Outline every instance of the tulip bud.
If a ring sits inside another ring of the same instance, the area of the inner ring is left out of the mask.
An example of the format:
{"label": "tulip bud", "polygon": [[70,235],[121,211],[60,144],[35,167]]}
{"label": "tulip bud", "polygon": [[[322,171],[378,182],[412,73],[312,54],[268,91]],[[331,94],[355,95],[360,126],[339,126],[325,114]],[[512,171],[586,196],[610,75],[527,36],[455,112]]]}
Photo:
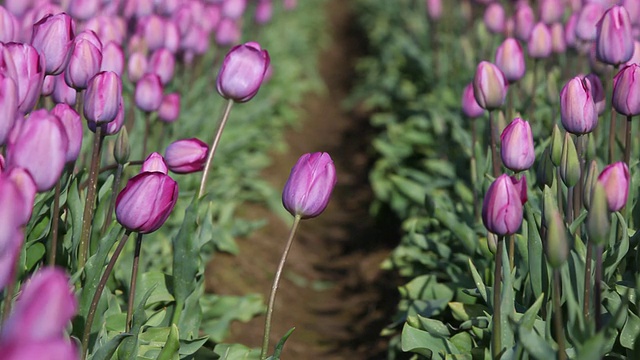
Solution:
{"label": "tulip bud", "polygon": [[27,170],[33,178],[39,192],[51,190],[58,180],[66,162],[66,157],[68,146],[68,140],[63,126],[57,117],[49,114],[44,110],[38,110],[31,113],[29,117],[21,126],[14,141],[9,143],[7,147],[7,161],[8,167],[21,167]]}
{"label": "tulip bud", "polygon": [[19,30],[19,24],[14,14],[10,13],[5,7],[0,6],[0,42],[6,43],[18,40],[16,35]]}
{"label": "tulip bud", "polygon": [[590,73],[584,78],[590,81],[584,83],[586,83],[593,98],[596,108],[598,115],[600,115],[604,112],[606,103],[605,98],[605,93],[603,85],[598,75],[594,73]]}
{"label": "tulip bud", "polygon": [[4,45],[4,49],[3,54],[5,71],[12,77],[16,84],[18,91],[18,111],[24,114],[30,112],[34,107],[40,95],[44,78],[44,58],[38,54],[35,48],[27,44],[19,43],[9,43]]}
{"label": "tulip bud", "polygon": [[262,25],[267,23],[271,20],[273,11],[273,5],[271,0],[259,0],[256,6],[255,17],[256,23]]}
{"label": "tulip bud", "polygon": [[164,28],[165,20],[161,17],[157,15],[151,14],[139,20],[138,25],[135,32],[140,35],[144,41],[147,47],[151,51],[164,47]]}
{"label": "tulip bud", "polygon": [[504,165],[508,168],[516,172],[524,171],[530,168],[535,160],[533,138],[530,126],[528,122],[524,121],[520,118],[516,118],[505,128],[500,137],[501,143],[501,157]]}
{"label": "tulip bud", "polygon": [[584,207],[588,210],[590,209],[591,197],[595,183],[597,182],[600,171],[599,171],[597,163],[595,160],[592,160],[588,169],[584,184],[583,193],[583,203]]}
{"label": "tulip bud", "polygon": [[521,198],[521,194],[514,184],[514,179],[505,174],[497,178],[489,187],[485,196],[482,209],[482,219],[484,224],[488,231],[500,236],[509,235],[515,233],[521,226],[523,215],[523,204]]}
{"label": "tulip bud", "polygon": [[78,35],[73,41],[74,45],[65,73],[65,81],[69,86],[79,90],[85,89],[88,85],[89,80],[100,71],[103,56],[101,51],[102,45],[94,32],[89,30]]}
{"label": "tulip bud", "polygon": [[597,181],[594,186],[592,191],[590,208],[587,217],[587,231],[589,236],[589,240],[600,246],[604,244],[608,239],[611,226],[606,191],[602,183]]}
{"label": "tulip bud", "polygon": [[158,118],[162,121],[168,123],[175,122],[173,121],[177,120],[180,114],[181,99],[179,93],[172,93],[170,94],[164,95],[162,102],[158,111]]}
{"label": "tulip bud", "polygon": [[140,79],[136,85],[134,96],[136,106],[146,112],[152,112],[158,110],[163,100],[163,88],[159,77],[155,74],[147,73]]}
{"label": "tulip bud", "polygon": [[581,173],[580,162],[577,153],[575,145],[569,133],[565,133],[564,142],[562,152],[562,159],[560,167],[560,174],[563,181],[567,187],[572,187],[576,185],[580,179]]}
{"label": "tulip bud", "polygon": [[634,41],[634,51],[632,56],[625,64],[625,66],[633,64],[640,64],[640,42],[638,41]]}
{"label": "tulip bud", "polygon": [[[18,228],[16,229],[3,228],[2,235],[0,235],[0,245],[2,250],[0,253],[0,290],[3,290],[14,278],[16,267],[16,261],[18,260],[24,240],[23,230]],[[4,349],[2,342],[0,340],[0,351]],[[4,191],[1,189],[3,197],[5,195]],[[3,351],[3,360],[6,355]],[[26,358],[19,358],[15,360],[21,360]]]}
{"label": "tulip bud", "polygon": [[628,166],[623,162],[616,162],[605,167],[601,174],[599,175],[597,180],[603,185],[605,192],[609,211],[619,211],[626,205],[627,201],[630,180]]}
{"label": "tulip bud", "polygon": [[550,25],[554,23],[559,23],[562,19],[564,12],[564,4],[562,1],[554,0],[541,0],[539,4],[540,20],[544,23]]}
{"label": "tulip bud", "polygon": [[266,50],[262,50],[259,44],[252,42],[233,47],[226,56],[217,78],[217,89],[220,95],[227,99],[233,100],[236,102],[245,102],[250,100],[258,91],[263,80],[266,71],[270,62],[269,54]]}
{"label": "tulip bud", "polygon": [[497,2],[492,2],[486,9],[484,13],[484,23],[490,33],[499,34],[503,32],[505,28],[505,18],[506,18],[504,9],[501,4]]}
{"label": "tulip bud", "polygon": [[164,174],[168,174],[168,168],[164,158],[157,152],[153,152],[146,158],[142,165],[140,172],[160,172]]}
{"label": "tulip bud", "polygon": [[534,13],[532,9],[529,5],[525,3],[525,4],[518,6],[516,10],[514,15],[515,29],[514,28],[515,37],[522,41],[528,41],[531,33],[535,24],[535,17]]}
{"label": "tulip bud", "polygon": [[478,65],[473,81],[474,95],[477,102],[481,107],[490,111],[501,107],[504,103],[507,90],[507,82],[501,70],[496,65],[482,60]]}
{"label": "tulip bud", "polygon": [[605,63],[613,65],[618,65],[629,60],[633,54],[634,47],[631,29],[631,22],[628,12],[624,7],[619,6],[615,6],[606,11],[597,25],[596,58]]}
{"label": "tulip bud", "polygon": [[438,21],[442,16],[442,4],[441,0],[426,0],[427,13],[429,18],[433,21]]}
{"label": "tulip bud", "polygon": [[164,48],[168,49],[172,54],[176,54],[178,52],[180,45],[180,32],[177,24],[173,21],[168,20],[165,25],[165,35]]}
{"label": "tulip bud", "polygon": [[137,51],[132,53],[129,57],[127,65],[127,72],[129,80],[133,83],[137,83],[147,71],[148,62],[145,56],[142,52]]}
{"label": "tulip bud", "polygon": [[116,73],[109,71],[99,73],[90,80],[84,95],[83,111],[86,119],[92,122],[101,124],[113,121],[116,117],[118,112],[118,108],[121,100],[122,84],[121,80]]}
{"label": "tulip bud", "polygon": [[78,158],[81,148],[83,136],[83,124],[80,115],[72,108],[68,105],[63,103],[59,103],[51,110],[51,114],[57,116],[63,126],[68,142],[68,146],[65,158],[67,163],[73,162]]}
{"label": "tulip bud", "polygon": [[33,32],[31,44],[45,59],[45,72],[49,75],[56,75],[61,73],[66,67],[69,60],[70,52],[73,45],[74,31],[75,26],[71,17],[65,13],[60,13],[56,15],[49,14],[33,25]]}
{"label": "tulip bud", "polygon": [[576,27],[578,19],[578,14],[574,13],[568,19],[565,24],[565,28],[564,33],[566,45],[571,48],[575,48],[576,44]]}
{"label": "tulip bud", "polygon": [[[23,214],[30,213],[33,205],[26,202],[23,194],[17,184],[4,173],[0,177],[0,224],[3,230],[0,234],[0,267],[4,267],[5,262],[10,260],[3,256],[8,249],[16,245],[14,242],[19,241],[17,246],[20,247],[22,243],[22,239],[16,237],[16,231],[27,223],[29,219],[24,217]],[[5,273],[0,270],[0,290],[7,284],[4,277]]]}
{"label": "tulip bud", "polygon": [[148,64],[147,71],[148,73],[152,73],[158,75],[162,84],[165,85],[170,82],[174,75],[175,59],[172,53],[168,49],[162,48],[157,50],[152,54]]}
{"label": "tulip bud", "polygon": [[563,88],[560,93],[561,113],[561,120],[564,127],[567,131],[577,135],[585,134],[594,130],[598,123],[598,116],[594,100],[590,90],[591,86],[588,79],[582,79],[579,77],[573,77]]}
{"label": "tulip bud", "polygon": [[550,26],[551,37],[552,41],[552,53],[564,53],[567,47],[565,37],[564,30],[565,32],[564,26],[560,23],[555,23]]}
{"label": "tulip bud", "polygon": [[633,64],[623,68],[614,78],[614,83],[612,103],[613,106],[617,112],[627,116],[634,116],[640,114],[640,92],[638,88],[640,84],[640,66],[637,64]]}
{"label": "tulip bud", "polygon": [[128,136],[128,132],[124,126],[120,132],[119,132],[115,142],[114,151],[114,158],[118,164],[123,165],[127,163],[130,155],[130,146]]}
{"label": "tulip bud", "polygon": [[13,79],[0,73],[0,145],[4,145],[9,134],[14,125],[18,109],[18,92],[16,83]]}
{"label": "tulip bud", "polygon": [[506,79],[511,83],[515,82],[521,79],[525,74],[526,69],[523,51],[518,41],[513,38],[507,38],[498,48],[496,52],[495,64],[503,73]]}
{"label": "tulip bud", "polygon": [[561,131],[555,123],[552,132],[552,137],[550,147],[550,158],[554,166],[560,166],[562,157],[563,141],[563,137]]}
{"label": "tulip bud", "polygon": [[578,38],[585,41],[592,41],[597,39],[597,24],[606,10],[600,4],[593,2],[589,2],[584,5],[581,10],[576,21],[575,33]]}
{"label": "tulip bud", "polygon": [[554,269],[560,268],[566,261],[569,253],[569,249],[567,235],[567,230],[563,219],[558,209],[553,193],[549,187],[545,187],[544,192],[544,210],[545,222],[547,226],[545,246],[545,251],[549,265]]}
{"label": "tulip bud", "polygon": [[124,69],[124,54],[122,48],[115,42],[112,41],[107,43],[103,46],[102,51],[102,60],[99,72],[100,71],[111,71],[122,77]]}
{"label": "tulip bud", "polygon": [[469,83],[463,90],[462,103],[462,110],[464,114],[468,117],[472,119],[477,118],[483,115],[485,110],[479,106],[474,96],[473,84]]}
{"label": "tulip bud", "polygon": [[334,164],[329,154],[317,152],[302,155],[292,169],[288,179],[283,190],[282,201],[285,208],[294,216],[299,216],[303,219],[312,218],[321,214],[327,206],[332,191],[336,183],[336,174]]}
{"label": "tulip bud", "polygon": [[166,148],[165,157],[169,170],[175,173],[184,174],[200,171],[203,169],[207,158],[209,148],[207,144],[196,138],[178,140],[172,143]]}
{"label": "tulip bud", "polygon": [[88,20],[98,13],[100,9],[101,2],[98,0],[70,0],[67,8],[71,16],[76,19],[81,20]]}
{"label": "tulip bud", "polygon": [[535,25],[533,29],[530,37],[527,44],[528,53],[531,58],[538,59],[546,58],[550,56],[552,51],[552,38],[551,33],[549,27],[545,24],[540,22]]}
{"label": "tulip bud", "polygon": [[223,46],[229,46],[239,41],[241,36],[241,30],[239,25],[237,21],[229,18],[223,18],[220,22],[215,34],[215,40],[218,45]]}
{"label": "tulip bud", "polygon": [[116,217],[119,223],[129,231],[137,232],[143,234],[154,232],[161,227],[169,216],[177,201],[178,197],[178,185],[172,178],[161,172],[142,172],[129,180],[125,188],[121,191],[116,200]]}
{"label": "tulip bud", "polygon": [[[124,110],[124,101],[120,99],[116,116],[114,120],[107,123],[106,124],[102,123],[103,128],[102,128],[104,132],[102,133],[104,136],[111,135],[118,133],[124,124],[125,111]],[[88,127],[91,131],[95,133],[98,124],[92,121],[88,121]]]}
{"label": "tulip bud", "polygon": [[221,12],[222,10],[222,16],[227,18],[234,19],[238,19],[242,16],[245,11],[247,4],[247,0],[223,0],[222,5]]}
{"label": "tulip bud", "polygon": [[55,103],[63,103],[67,104],[71,106],[75,106],[77,99],[77,92],[75,89],[68,86],[64,78],[64,74],[63,74],[53,76],[54,87],[53,90],[52,97]]}
{"label": "tulip bud", "polygon": [[549,148],[545,148],[537,168],[536,171],[536,178],[538,186],[542,191],[545,186],[552,186],[555,176],[555,169],[551,160]]}

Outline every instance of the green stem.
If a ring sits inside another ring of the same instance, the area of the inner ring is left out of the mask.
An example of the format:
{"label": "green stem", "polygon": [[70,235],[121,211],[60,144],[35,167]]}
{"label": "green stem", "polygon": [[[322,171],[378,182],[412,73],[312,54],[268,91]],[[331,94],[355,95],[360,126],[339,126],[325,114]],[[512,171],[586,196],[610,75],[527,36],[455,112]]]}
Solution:
{"label": "green stem", "polygon": [[265,323],[265,328],[261,352],[260,359],[265,360],[267,356],[272,317],[276,294],[285,263],[301,218],[300,215],[296,215],[287,241],[278,266],[277,268],[269,297]]}
{"label": "green stem", "polygon": [[98,173],[102,143],[104,138],[102,134],[103,126],[97,126],[94,138],[93,150],[88,183],[88,187],[83,216],[81,236],[79,245],[78,256],[78,269],[82,268],[85,264],[88,257],[90,245],[91,229],[95,207],[95,202],[97,187]]}
{"label": "green stem", "polygon": [[592,245],[587,241],[587,250],[585,262],[584,285],[584,293],[583,314],[586,324],[590,324],[591,316],[591,308],[590,304],[591,298],[591,279],[592,263],[591,265],[593,255],[592,252]]}
{"label": "green stem", "polygon": [[[507,91],[507,120],[509,121],[513,120],[514,116],[514,95],[515,89],[510,90],[512,91]],[[511,84],[512,87],[515,84]]]}
{"label": "green stem", "polygon": [[538,85],[539,70],[538,59],[534,59],[533,70],[533,83],[531,96],[531,100],[529,106],[529,117],[528,121],[533,123],[534,119],[535,105],[537,85]]}
{"label": "green stem", "polygon": [[497,137],[499,137],[498,132],[497,125],[496,127],[493,111],[489,111],[490,122],[491,142],[492,161],[493,169],[493,175],[496,179],[500,173],[501,160],[497,153]]}
{"label": "green stem", "polygon": [[501,300],[501,285],[502,261],[504,237],[499,235],[495,255],[494,283],[493,288],[493,302],[492,333],[492,358],[495,360],[499,359],[502,351],[501,336],[501,312],[500,308]]}
{"label": "green stem", "polygon": [[130,288],[127,312],[126,321],[126,333],[131,329],[131,324],[133,312],[135,296],[135,292],[136,286],[138,269],[142,238],[143,234],[138,232],[136,243],[133,262],[132,271],[131,275]]}
{"label": "green stem", "polygon": [[608,157],[609,163],[613,162],[614,156],[614,150],[616,134],[615,129],[616,131],[616,111],[613,105],[613,90],[614,88],[613,83],[613,79],[617,72],[618,67],[617,64],[612,72],[611,87],[611,99],[610,116],[609,140]]}
{"label": "green stem", "polygon": [[205,190],[207,177],[212,163],[213,158],[221,137],[222,132],[227,121],[233,104],[233,100],[228,100],[225,108],[223,116],[220,122],[215,136],[209,152],[206,164],[204,168],[200,186],[198,193],[198,198],[202,196]]}
{"label": "green stem", "polygon": [[630,161],[632,142],[631,140],[632,136],[632,116],[628,114],[627,119],[625,133],[625,149],[624,160],[627,165],[627,166],[630,170]]}
{"label": "green stem", "polygon": [[475,120],[471,120],[471,133],[472,137],[471,158],[471,178],[473,197],[473,208],[474,220],[477,224],[480,218],[479,205],[478,199],[477,178],[477,163],[475,151],[477,140],[477,136],[476,125]]}
{"label": "green stem", "polygon": [[104,236],[112,220],[112,217],[115,207],[116,200],[121,181],[124,168],[122,164],[118,164],[114,179],[109,207],[107,212],[106,217],[101,230],[101,235]]}
{"label": "green stem", "polygon": [[567,202],[565,215],[566,217],[565,221],[569,224],[571,224],[572,223],[574,219],[574,215],[573,211],[574,209],[573,205],[574,199],[574,186],[572,186],[567,188]]}
{"label": "green stem", "polygon": [[567,359],[566,350],[564,331],[565,324],[563,322],[562,311],[560,299],[561,299],[560,288],[560,273],[558,269],[553,269],[553,276],[554,280],[553,295],[554,321],[558,347],[558,360],[563,360]]}
{"label": "green stem", "polygon": [[595,265],[596,265],[595,271],[594,290],[595,321],[596,325],[596,333],[602,329],[602,318],[601,314],[602,296],[602,288],[601,284],[602,280],[602,260],[603,246],[598,244],[595,249],[596,253]]}
{"label": "green stem", "polygon": [[515,235],[513,234],[509,236],[509,244],[508,253],[510,269],[512,272],[515,266]]}
{"label": "green stem", "polygon": [[141,156],[143,159],[147,157],[147,149],[148,139],[150,135],[151,127],[150,119],[151,113],[146,111],[144,117],[145,125],[143,139],[143,143],[142,152]]}
{"label": "green stem", "polygon": [[54,201],[51,220],[52,224],[49,259],[49,266],[55,266],[57,249],[57,244],[59,228],[60,201],[61,189],[61,179],[56,183],[55,190]]}
{"label": "green stem", "polygon": [[127,241],[131,232],[127,229],[122,239],[116,248],[99,282],[91,302],[88,312],[82,339],[82,360],[86,359],[91,331],[92,323],[93,323],[99,300],[117,260]]}

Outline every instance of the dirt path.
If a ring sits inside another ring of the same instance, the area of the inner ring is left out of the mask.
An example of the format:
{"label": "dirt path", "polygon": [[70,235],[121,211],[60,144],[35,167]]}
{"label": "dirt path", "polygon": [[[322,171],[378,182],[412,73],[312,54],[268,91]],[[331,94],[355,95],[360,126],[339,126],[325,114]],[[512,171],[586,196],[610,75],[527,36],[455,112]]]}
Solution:
{"label": "dirt path", "polygon": [[[287,343],[282,357],[287,360],[298,359],[383,359],[387,343],[379,337],[379,332],[390,320],[396,305],[395,282],[391,275],[381,271],[378,266],[396,244],[397,223],[385,216],[383,220],[370,218],[369,210],[372,195],[367,183],[370,156],[369,141],[372,135],[365,117],[345,112],[339,105],[348,93],[354,76],[354,65],[358,52],[362,50],[362,40],[355,31],[353,17],[345,0],[332,0],[326,5],[332,42],[320,58],[320,70],[328,90],[326,94],[309,96],[303,111],[307,115],[300,130],[288,133],[289,151],[285,154],[276,154],[273,165],[263,175],[277,188],[282,188],[292,166],[302,153],[324,151],[331,155],[337,167],[338,182],[327,210],[319,218],[303,221],[291,251],[276,302],[271,340],[273,345],[291,326],[297,329]],[[257,216],[269,218],[269,224],[250,238],[240,240],[240,257],[217,255],[208,270],[208,287],[218,293],[233,294],[260,293],[267,297],[272,278],[290,226],[264,209],[251,209]],[[264,317],[259,317],[247,324],[234,323],[229,341],[260,347]]]}

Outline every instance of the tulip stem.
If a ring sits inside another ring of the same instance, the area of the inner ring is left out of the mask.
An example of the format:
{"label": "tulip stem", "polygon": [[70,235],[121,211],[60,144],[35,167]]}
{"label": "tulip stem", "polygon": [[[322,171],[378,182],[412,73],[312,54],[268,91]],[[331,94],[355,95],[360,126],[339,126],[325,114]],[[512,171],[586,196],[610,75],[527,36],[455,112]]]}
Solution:
{"label": "tulip stem", "polygon": [[566,211],[565,213],[566,217],[565,221],[569,224],[573,223],[574,217],[574,211],[573,213],[574,207],[574,186],[570,186],[567,190],[567,202]]}
{"label": "tulip stem", "polygon": [[595,268],[594,295],[595,316],[596,332],[600,331],[602,328],[602,315],[601,317],[602,293],[601,283],[602,281],[602,260],[603,246],[598,244],[595,247],[596,254],[595,263],[596,267]]}
{"label": "tulip stem", "polygon": [[532,87],[531,100],[529,106],[529,121],[533,123],[534,119],[535,108],[536,92],[538,84],[539,70],[539,61],[538,59],[534,59],[533,68],[533,82]]}
{"label": "tulip stem", "polygon": [[495,255],[494,283],[493,290],[493,302],[492,333],[492,358],[498,360],[500,356],[502,348],[501,341],[501,311],[500,307],[501,301],[501,285],[502,261],[504,242],[504,236],[498,235],[497,245]]}
{"label": "tulip stem", "polygon": [[473,207],[474,221],[478,222],[480,218],[479,211],[477,181],[477,161],[475,151],[477,140],[477,132],[476,127],[475,120],[471,119],[471,134],[472,138],[471,157],[471,178],[473,197]]}
{"label": "tulip stem", "polygon": [[117,164],[117,169],[115,175],[114,181],[112,186],[112,190],[110,202],[108,210],[106,214],[106,217],[101,230],[101,234],[103,237],[112,221],[112,217],[115,206],[117,195],[120,185],[124,168],[122,164]]}
{"label": "tulip stem", "polygon": [[512,272],[515,266],[515,234],[513,234],[509,236],[509,246],[508,253],[510,269]]}
{"label": "tulip stem", "polygon": [[126,320],[126,333],[131,329],[131,324],[135,297],[135,293],[140,253],[143,233],[138,233],[136,241],[132,270],[131,276],[129,297],[128,304]]}
{"label": "tulip stem", "polygon": [[492,161],[493,169],[493,175],[496,179],[499,175],[500,171],[500,159],[497,153],[497,143],[498,131],[497,127],[495,123],[494,115],[493,111],[489,111],[490,122],[491,142]]}
{"label": "tulip stem", "polygon": [[2,321],[0,325],[5,324],[6,321],[11,311],[13,297],[15,292],[16,282],[15,269],[16,265],[14,262],[13,267],[14,267],[10,277],[10,281],[8,283],[5,292],[2,317]]}
{"label": "tulip stem", "polygon": [[104,129],[105,125],[98,125],[95,132],[92,157],[88,182],[87,196],[84,209],[81,235],[78,253],[78,268],[82,268],[85,264],[89,254],[91,231],[91,229],[95,207],[95,203],[101,148],[104,137],[102,133]]}
{"label": "tulip stem", "polygon": [[591,297],[591,278],[592,265],[591,265],[593,254],[591,243],[587,243],[587,251],[585,261],[584,286],[584,293],[583,314],[586,324],[590,324],[591,314],[591,309],[590,305]]}
{"label": "tulip stem", "polygon": [[57,244],[59,228],[60,201],[61,189],[61,179],[56,183],[55,190],[54,201],[51,220],[52,224],[49,260],[49,266],[55,266],[57,249]]}
{"label": "tulip stem", "polygon": [[265,327],[260,359],[265,360],[267,356],[272,317],[276,294],[285,263],[297,229],[301,219],[301,215],[296,215],[290,231],[289,237],[287,241],[278,266],[276,271],[268,301],[268,305],[266,313]]}
{"label": "tulip stem", "polygon": [[609,163],[613,162],[614,156],[614,150],[616,134],[616,116],[617,112],[613,106],[613,93],[614,85],[613,87],[614,79],[618,69],[616,64],[612,72],[611,87],[611,98],[610,117],[609,140],[608,157]]}
{"label": "tulip stem", "polygon": [[151,113],[149,112],[144,112],[144,118],[145,124],[143,140],[142,154],[141,156],[142,158],[146,158],[147,154],[147,146],[149,134],[151,129],[151,125],[150,121]]}
{"label": "tulip stem", "polygon": [[132,231],[126,230],[124,235],[115,250],[99,282],[91,302],[88,312],[82,339],[82,360],[86,359],[91,331],[92,324],[94,320],[95,315],[100,298],[110,275],[121,252],[125,246],[131,232]]}
{"label": "tulip stem", "polygon": [[209,152],[206,164],[204,168],[201,182],[200,187],[198,193],[198,199],[202,196],[205,190],[207,177],[210,170],[211,164],[221,137],[222,132],[227,121],[233,104],[233,100],[228,100],[225,108],[224,113],[220,122],[215,136]]}
{"label": "tulip stem", "polygon": [[632,133],[632,116],[628,114],[627,118],[625,134],[625,149],[624,160],[627,165],[627,166],[630,170],[630,159],[632,143],[631,141]]}
{"label": "tulip stem", "polygon": [[562,316],[562,311],[560,299],[561,299],[560,288],[561,290],[560,281],[560,273],[558,269],[554,269],[553,272],[553,297],[554,319],[558,348],[558,360],[567,360],[566,352],[565,348],[566,348],[565,342],[563,317]]}

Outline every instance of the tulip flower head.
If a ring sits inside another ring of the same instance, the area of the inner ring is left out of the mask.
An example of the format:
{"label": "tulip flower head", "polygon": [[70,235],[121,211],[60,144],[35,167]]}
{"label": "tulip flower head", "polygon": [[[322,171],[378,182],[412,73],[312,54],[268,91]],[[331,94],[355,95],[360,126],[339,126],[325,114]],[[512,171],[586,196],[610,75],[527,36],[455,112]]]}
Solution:
{"label": "tulip flower head", "polygon": [[518,81],[525,75],[526,66],[525,65],[525,60],[522,48],[517,40],[513,38],[507,38],[498,48],[496,52],[495,64],[498,66],[503,73],[506,79],[511,83]]}
{"label": "tulip flower head", "polygon": [[507,81],[501,70],[495,65],[487,61],[483,61],[478,64],[473,82],[474,94],[477,103],[483,108],[490,111],[501,107],[504,103],[507,91]]}
{"label": "tulip flower head", "polygon": [[484,23],[489,32],[496,34],[499,34],[503,32],[505,28],[506,17],[504,7],[498,2],[493,2],[486,7],[484,14]]}
{"label": "tulip flower head", "polygon": [[477,102],[474,95],[473,85],[474,84],[470,83],[464,88],[463,92],[461,104],[463,113],[468,117],[473,119],[479,117],[483,115],[485,111]]}
{"label": "tulip flower head", "polygon": [[288,179],[283,190],[282,201],[285,208],[294,216],[299,216],[303,219],[312,218],[321,214],[327,206],[332,191],[337,181],[334,163],[329,155],[330,154],[317,152],[302,155],[292,169]]}
{"label": "tulip flower head", "polygon": [[627,116],[634,116],[640,114],[640,89],[638,88],[640,85],[640,65],[636,64],[632,64],[625,67],[614,77],[613,99],[612,103],[616,111]]}
{"label": "tulip flower head", "polygon": [[175,173],[185,174],[200,171],[203,169],[206,161],[209,149],[208,145],[202,141],[196,138],[192,138],[175,141],[166,148],[165,157],[168,168]]}
{"label": "tulip flower head", "polygon": [[621,6],[614,6],[605,12],[597,25],[596,50],[596,55],[597,59],[605,63],[613,65],[618,65],[626,62],[632,57],[634,49],[634,41],[631,28],[631,22],[627,10]]}
{"label": "tulip flower head", "polygon": [[590,73],[584,77],[589,81],[586,83],[594,100],[596,107],[597,112],[599,115],[603,113],[605,109],[606,102],[605,97],[605,92],[604,87],[598,75],[594,73]]}
{"label": "tulip flower head", "polygon": [[532,8],[526,3],[517,6],[516,10],[514,14],[514,33],[515,37],[522,41],[527,41],[529,38],[535,24],[535,15]]}
{"label": "tulip flower head", "polygon": [[482,219],[487,230],[497,235],[503,236],[513,234],[520,228],[523,217],[523,205],[526,200],[526,196],[521,196],[526,193],[526,181],[524,177],[518,182],[512,177],[504,174],[495,179],[488,189],[483,202],[482,213]]}
{"label": "tulip flower head", "polygon": [[516,118],[505,128],[500,137],[501,141],[501,157],[504,165],[508,168],[516,172],[527,170],[533,165],[535,158],[533,139],[532,132],[529,123],[520,118]]}
{"label": "tulip flower head", "polygon": [[84,95],[83,111],[86,119],[89,121],[101,124],[111,122],[116,118],[122,95],[122,82],[120,78],[116,73],[109,71],[105,71],[97,74],[90,81]]}
{"label": "tulip flower head", "polygon": [[594,130],[598,123],[598,116],[596,106],[591,91],[591,85],[589,80],[585,78],[573,77],[563,88],[560,94],[561,116],[561,120],[564,127],[568,132],[578,135],[589,133]]}
{"label": "tulip flower head", "polygon": [[546,58],[550,56],[552,52],[552,37],[551,32],[549,28],[545,23],[540,22],[535,25],[533,29],[530,37],[527,44],[528,52],[529,56],[535,59],[539,59]]}
{"label": "tulip flower head", "polygon": [[75,25],[71,17],[65,13],[60,13],[55,15],[50,14],[46,16],[33,25],[33,33],[31,41],[32,46],[36,48],[39,53],[43,55],[45,62],[46,74],[51,75],[56,75],[61,73],[66,67],[69,60],[70,52],[73,46],[73,42]]}
{"label": "tulip flower head", "polygon": [[598,177],[597,181],[603,185],[605,192],[609,210],[613,212],[621,210],[625,206],[627,202],[630,178],[628,166],[623,162],[616,162],[605,167]]}
{"label": "tulip flower head", "polygon": [[250,100],[258,91],[261,85],[270,62],[269,53],[265,50],[261,49],[260,45],[254,42],[251,42],[233,47],[226,56],[218,75],[216,84],[218,92],[225,98],[239,102],[245,102]]}
{"label": "tulip flower head", "polygon": [[163,96],[162,102],[157,112],[158,118],[162,121],[167,123],[171,123],[177,120],[180,114],[181,98],[179,93],[171,93]]}
{"label": "tulip flower head", "polygon": [[137,107],[146,112],[152,112],[158,110],[162,104],[163,96],[163,88],[161,80],[159,76],[153,73],[147,73],[137,82],[134,94],[135,103]]}

